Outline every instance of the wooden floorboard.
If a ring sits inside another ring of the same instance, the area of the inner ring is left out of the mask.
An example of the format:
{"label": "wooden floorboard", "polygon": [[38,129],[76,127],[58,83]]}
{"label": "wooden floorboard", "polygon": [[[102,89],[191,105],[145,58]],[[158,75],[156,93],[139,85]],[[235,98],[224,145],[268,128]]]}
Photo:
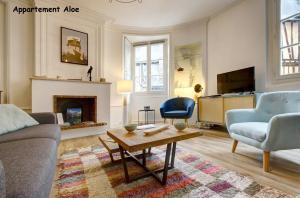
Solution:
{"label": "wooden floorboard", "polygon": [[[192,151],[190,152],[197,152],[205,158],[226,168],[250,176],[263,185],[266,185],[274,187],[286,192],[296,195],[300,194],[300,150],[295,150],[272,152],[271,155],[271,172],[267,173],[263,172],[262,165],[262,151],[253,147],[240,143],[238,145],[235,153],[231,153],[232,139],[229,138],[227,133],[223,132],[208,130],[204,130],[204,135],[200,137],[180,142],[178,144]],[[73,149],[87,146],[100,144],[96,136],[94,136],[62,141],[59,147],[58,154],[59,155],[69,150],[73,150]]]}

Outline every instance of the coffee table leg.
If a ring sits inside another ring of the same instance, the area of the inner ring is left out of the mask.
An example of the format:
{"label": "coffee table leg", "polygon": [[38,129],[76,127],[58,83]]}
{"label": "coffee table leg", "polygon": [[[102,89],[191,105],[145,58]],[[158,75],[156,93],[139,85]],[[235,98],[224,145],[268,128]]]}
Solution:
{"label": "coffee table leg", "polygon": [[122,146],[119,145],[121,158],[124,170],[125,179],[126,183],[129,183],[130,181],[129,177],[128,170],[126,162],[126,159],[124,153],[124,148],[123,150]]}
{"label": "coffee table leg", "polygon": [[146,166],[146,149],[144,149],[143,152],[143,165]]}
{"label": "coffee table leg", "polygon": [[171,164],[171,168],[174,168],[174,164],[176,151],[176,142],[174,142],[172,148]]}
{"label": "coffee table leg", "polygon": [[109,152],[109,153],[111,160],[112,164],[114,161],[113,154]]}
{"label": "coffee table leg", "polygon": [[162,180],[162,184],[164,185],[166,184],[168,172],[169,166],[170,157],[172,144],[171,143],[167,144],[167,146],[165,160],[163,175]]}

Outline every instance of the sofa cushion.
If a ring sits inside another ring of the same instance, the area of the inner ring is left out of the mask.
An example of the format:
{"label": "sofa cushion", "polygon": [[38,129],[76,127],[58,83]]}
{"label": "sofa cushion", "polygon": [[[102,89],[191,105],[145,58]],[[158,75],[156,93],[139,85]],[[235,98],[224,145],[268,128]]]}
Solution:
{"label": "sofa cushion", "polygon": [[257,141],[262,142],[265,140],[268,127],[268,123],[264,122],[243,122],[245,123],[240,123],[232,124],[230,127],[230,131],[233,133],[253,139]]}
{"label": "sofa cushion", "polygon": [[55,141],[51,139],[47,138],[33,138],[35,139],[30,139],[11,142],[5,143],[0,144],[0,158],[2,162],[5,171],[6,185],[6,191],[7,197],[14,197],[31,198],[33,197],[48,198],[51,188],[56,165],[56,153],[57,145]]}
{"label": "sofa cushion", "polygon": [[41,124],[43,125],[39,125],[22,129],[17,131],[5,134],[0,136],[0,143],[8,142],[13,141],[26,139],[37,138],[50,138],[54,140],[59,144],[61,135],[59,126],[54,124]]}
{"label": "sofa cushion", "polygon": [[5,181],[5,174],[3,166],[1,160],[0,162],[0,198],[5,198],[6,196]]}
{"label": "sofa cushion", "polygon": [[27,127],[28,127],[40,124],[25,112],[19,108],[14,105],[10,104],[2,104],[4,105],[0,105],[0,135],[3,134],[21,129]]}
{"label": "sofa cushion", "polygon": [[176,118],[178,117],[182,117],[188,115],[188,111],[182,110],[176,110],[172,111],[168,111],[164,112],[165,117]]}

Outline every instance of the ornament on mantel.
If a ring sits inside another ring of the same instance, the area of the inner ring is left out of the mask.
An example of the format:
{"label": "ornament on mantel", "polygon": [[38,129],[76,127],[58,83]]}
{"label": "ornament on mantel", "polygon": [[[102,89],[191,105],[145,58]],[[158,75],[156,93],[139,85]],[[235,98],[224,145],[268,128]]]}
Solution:
{"label": "ornament on mantel", "polygon": [[89,80],[91,83],[92,79],[92,72],[93,68],[91,65],[87,73],[87,77],[89,77]]}

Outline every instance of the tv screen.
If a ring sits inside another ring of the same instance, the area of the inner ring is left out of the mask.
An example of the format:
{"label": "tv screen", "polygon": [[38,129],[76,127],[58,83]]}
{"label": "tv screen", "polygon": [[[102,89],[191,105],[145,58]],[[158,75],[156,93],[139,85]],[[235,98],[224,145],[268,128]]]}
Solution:
{"label": "tv screen", "polygon": [[255,91],[255,68],[253,67],[249,67],[251,68],[247,68],[217,75],[217,88],[218,94],[235,93],[246,92],[250,92]]}

